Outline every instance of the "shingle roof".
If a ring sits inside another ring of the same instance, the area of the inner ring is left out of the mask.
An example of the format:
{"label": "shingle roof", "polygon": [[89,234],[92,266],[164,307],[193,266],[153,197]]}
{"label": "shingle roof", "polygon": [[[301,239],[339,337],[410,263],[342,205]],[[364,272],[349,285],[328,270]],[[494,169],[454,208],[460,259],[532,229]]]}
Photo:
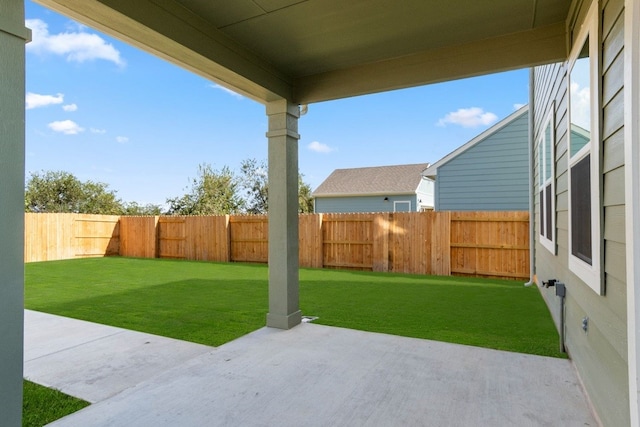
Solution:
{"label": "shingle roof", "polygon": [[421,173],[428,167],[429,163],[415,164],[358,168],[346,169],[336,169],[331,174],[313,193],[313,197],[376,194],[384,193],[391,194],[398,194],[415,193],[422,178]]}

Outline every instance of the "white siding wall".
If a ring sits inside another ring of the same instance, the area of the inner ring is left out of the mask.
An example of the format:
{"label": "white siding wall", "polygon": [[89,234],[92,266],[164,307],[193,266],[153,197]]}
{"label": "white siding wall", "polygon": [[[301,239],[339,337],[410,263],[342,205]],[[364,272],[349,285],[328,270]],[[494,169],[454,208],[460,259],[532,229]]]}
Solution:
{"label": "white siding wall", "polygon": [[417,194],[418,203],[417,210],[420,210],[420,206],[433,209],[435,205],[434,195],[435,193],[435,184],[433,180],[424,178],[426,179],[422,179],[418,187]]}

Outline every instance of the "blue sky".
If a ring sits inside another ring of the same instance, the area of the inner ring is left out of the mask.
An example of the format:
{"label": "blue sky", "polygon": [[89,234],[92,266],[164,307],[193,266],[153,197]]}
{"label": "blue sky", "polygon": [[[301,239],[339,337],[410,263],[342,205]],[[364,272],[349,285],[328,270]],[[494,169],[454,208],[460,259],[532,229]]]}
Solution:
{"label": "blue sky", "polygon": [[[228,91],[192,73],[75,22],[27,0],[25,4],[27,24],[33,31],[33,42],[27,45],[26,124],[26,171],[61,170],[71,172],[79,178],[107,183],[126,202],[164,204],[167,198],[182,195],[200,163],[210,163],[216,170],[226,166],[237,171],[243,159],[267,159],[266,120],[264,105]],[[310,105],[308,113],[300,119],[299,168],[305,180],[314,190],[334,169],[429,162],[433,163],[511,113],[528,100],[528,69],[512,72]]]}

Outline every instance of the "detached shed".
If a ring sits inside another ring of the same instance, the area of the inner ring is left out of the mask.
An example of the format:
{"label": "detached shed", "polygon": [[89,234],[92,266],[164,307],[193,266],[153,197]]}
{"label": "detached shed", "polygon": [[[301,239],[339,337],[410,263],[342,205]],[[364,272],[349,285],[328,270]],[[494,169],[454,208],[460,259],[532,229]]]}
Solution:
{"label": "detached shed", "polygon": [[312,193],[315,205],[314,209],[316,213],[378,212],[413,212],[433,209],[433,199],[434,195],[433,180],[422,175],[429,163],[343,169],[337,169]]}
{"label": "detached shed", "polygon": [[435,209],[455,211],[498,211],[529,210],[528,194],[528,130],[529,110],[528,106],[524,106],[426,169],[423,175],[435,181]]}

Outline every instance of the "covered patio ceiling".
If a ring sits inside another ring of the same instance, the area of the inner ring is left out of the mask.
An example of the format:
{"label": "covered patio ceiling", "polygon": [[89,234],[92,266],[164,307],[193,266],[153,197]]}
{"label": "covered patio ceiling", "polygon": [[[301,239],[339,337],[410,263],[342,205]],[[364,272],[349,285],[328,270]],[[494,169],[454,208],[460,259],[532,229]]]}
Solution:
{"label": "covered patio ceiling", "polygon": [[571,0],[349,0],[36,0],[43,5],[170,61],[260,102],[267,102],[284,98],[295,103],[304,104],[421,85],[564,60],[567,54],[567,22],[573,11]]}

